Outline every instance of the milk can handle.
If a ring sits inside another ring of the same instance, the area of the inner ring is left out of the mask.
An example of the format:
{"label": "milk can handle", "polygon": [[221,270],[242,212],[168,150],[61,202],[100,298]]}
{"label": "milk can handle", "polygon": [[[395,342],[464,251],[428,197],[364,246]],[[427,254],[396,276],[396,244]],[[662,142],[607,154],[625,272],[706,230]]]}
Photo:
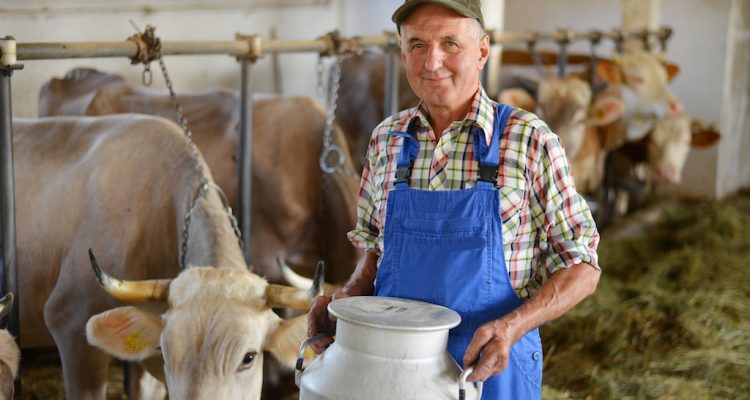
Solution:
{"label": "milk can handle", "polygon": [[[474,367],[469,365],[461,374],[459,380],[459,400],[466,400],[466,389],[465,391],[467,381],[466,380],[468,376],[474,371]],[[483,387],[483,382],[479,380],[476,384],[478,396],[477,395],[477,400],[481,399]]]}
{"label": "milk can handle", "polygon": [[295,384],[299,389],[300,383],[301,375],[304,370],[303,366],[304,362],[304,352],[307,347],[313,342],[328,336],[327,334],[323,333],[318,334],[308,338],[302,342],[299,348],[298,353],[298,357],[296,362],[295,371]]}

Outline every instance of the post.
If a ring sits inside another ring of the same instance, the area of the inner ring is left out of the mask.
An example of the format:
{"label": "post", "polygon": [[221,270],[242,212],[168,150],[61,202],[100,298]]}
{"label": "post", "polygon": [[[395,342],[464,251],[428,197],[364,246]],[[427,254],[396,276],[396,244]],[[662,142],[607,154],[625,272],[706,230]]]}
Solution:
{"label": "post", "polygon": [[252,141],[253,107],[252,90],[250,81],[251,77],[250,70],[253,62],[246,57],[240,58],[241,74],[241,84],[239,156],[238,175],[239,182],[238,186],[239,190],[239,209],[240,229],[242,237],[243,247],[243,251],[247,264],[251,263],[250,245],[251,231],[251,208],[252,204],[251,199],[252,187]]}
{"label": "post", "polygon": [[[622,27],[623,31],[634,32],[657,29],[659,25],[660,15],[659,11],[661,6],[661,0],[622,0]],[[644,48],[643,43],[635,38],[628,38],[624,44],[625,47],[632,46],[638,48]]]}
{"label": "post", "polygon": [[[492,39],[495,35],[490,35],[491,45],[490,54],[481,76],[483,86],[490,97],[497,98],[500,91],[500,84],[502,45],[494,42]],[[505,0],[482,0],[481,5],[484,18],[485,30],[489,31],[502,33],[504,28]]]}
{"label": "post", "polygon": [[385,53],[384,108],[384,118],[394,114],[399,111],[399,81],[400,77],[399,64],[400,57],[396,34],[389,35],[387,44],[384,49]]}
{"label": "post", "polygon": [[[10,79],[14,70],[23,68],[21,64],[16,64],[15,39],[9,36],[0,40],[0,191],[0,216],[2,223],[2,227],[0,239],[0,263],[2,270],[2,294],[13,292],[17,299],[12,310],[6,317],[8,331],[15,337],[16,341],[20,346],[20,327],[19,318],[20,298],[18,290],[16,259],[14,187],[13,150],[11,96]],[[16,393],[20,393],[20,378],[15,381]]]}

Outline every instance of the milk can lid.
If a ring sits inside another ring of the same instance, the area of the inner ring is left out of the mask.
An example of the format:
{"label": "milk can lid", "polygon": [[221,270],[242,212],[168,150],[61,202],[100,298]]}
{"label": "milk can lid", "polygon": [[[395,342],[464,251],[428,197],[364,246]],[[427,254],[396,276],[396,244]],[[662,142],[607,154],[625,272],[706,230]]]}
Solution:
{"label": "milk can lid", "polygon": [[330,303],[328,307],[329,313],[339,319],[356,324],[378,328],[420,331],[428,331],[449,329],[458,325],[461,319],[458,313],[445,307],[425,302],[407,299],[373,296],[358,296],[338,299]]}

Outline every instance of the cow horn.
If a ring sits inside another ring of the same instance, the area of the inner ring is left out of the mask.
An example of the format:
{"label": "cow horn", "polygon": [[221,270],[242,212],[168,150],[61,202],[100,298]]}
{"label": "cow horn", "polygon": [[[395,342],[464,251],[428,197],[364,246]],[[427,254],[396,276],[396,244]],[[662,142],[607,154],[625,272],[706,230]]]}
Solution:
{"label": "cow horn", "polygon": [[314,282],[312,279],[302,276],[298,274],[285,262],[283,258],[279,256],[276,259],[277,265],[284,279],[284,281],[293,287],[299,289],[306,289],[312,286]]}
{"label": "cow horn", "polygon": [[126,281],[115,278],[103,272],[99,266],[92,250],[89,248],[89,254],[93,270],[101,286],[111,295],[115,298],[122,301],[136,301],[140,302],[153,301],[166,301],[168,296],[168,290],[171,280],[167,279],[136,281]]}
{"label": "cow horn", "polygon": [[9,292],[0,299],[0,318],[4,317],[7,314],[12,310],[14,302],[14,296],[13,292]]}
{"label": "cow horn", "polygon": [[283,307],[301,310],[308,310],[314,297],[323,294],[323,286],[324,264],[321,260],[317,265],[312,285],[308,290],[295,288],[283,285],[269,284],[266,290],[266,297],[268,306],[273,307]]}
{"label": "cow horn", "polygon": [[[304,289],[309,288],[314,285],[314,280],[298,274],[280,257],[277,257],[277,265],[279,268],[285,281],[293,287],[299,289]],[[341,288],[341,285],[337,285],[326,283],[324,280],[323,285],[323,293],[327,295],[335,292]]]}

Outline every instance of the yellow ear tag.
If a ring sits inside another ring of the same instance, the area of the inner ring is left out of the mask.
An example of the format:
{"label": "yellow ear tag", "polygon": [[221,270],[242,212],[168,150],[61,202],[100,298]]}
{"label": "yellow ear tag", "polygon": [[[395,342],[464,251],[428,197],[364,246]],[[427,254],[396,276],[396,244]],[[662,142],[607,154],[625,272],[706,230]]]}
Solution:
{"label": "yellow ear tag", "polygon": [[129,351],[133,352],[137,352],[143,350],[147,345],[142,341],[140,337],[140,333],[134,333],[129,335],[125,339],[125,348]]}

